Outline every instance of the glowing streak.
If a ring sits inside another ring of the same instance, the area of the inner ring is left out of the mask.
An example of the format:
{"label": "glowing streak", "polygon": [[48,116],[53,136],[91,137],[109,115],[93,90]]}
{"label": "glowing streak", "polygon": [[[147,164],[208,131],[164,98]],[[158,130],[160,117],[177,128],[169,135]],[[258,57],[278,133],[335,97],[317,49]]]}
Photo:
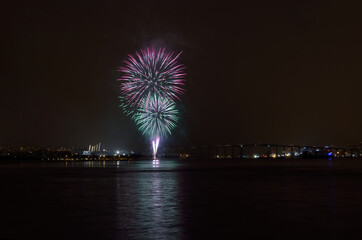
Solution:
{"label": "glowing streak", "polygon": [[157,154],[157,150],[159,145],[160,138],[158,136],[156,139],[156,152]]}
{"label": "glowing streak", "polygon": [[156,152],[155,141],[152,141],[153,151],[153,156],[155,160],[156,158]]}
{"label": "glowing streak", "polygon": [[156,159],[157,152],[159,144],[160,138],[158,137],[155,138],[157,139],[152,141],[153,151],[153,158]]}

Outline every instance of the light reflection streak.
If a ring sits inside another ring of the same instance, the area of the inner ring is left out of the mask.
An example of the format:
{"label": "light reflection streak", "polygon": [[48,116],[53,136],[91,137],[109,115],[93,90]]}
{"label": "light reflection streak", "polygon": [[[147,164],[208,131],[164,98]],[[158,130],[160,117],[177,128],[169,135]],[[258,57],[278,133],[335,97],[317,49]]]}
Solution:
{"label": "light reflection streak", "polygon": [[117,209],[117,228],[121,238],[132,238],[135,236],[145,239],[167,239],[178,238],[182,233],[181,215],[180,204],[178,200],[179,190],[177,182],[177,173],[166,171],[159,171],[174,165],[167,163],[165,164],[157,159],[155,159],[148,163],[140,162],[136,165],[137,167],[136,171],[127,171],[123,174],[123,164],[120,169],[121,173],[117,177],[115,186],[117,187],[116,191]]}
{"label": "light reflection streak", "polygon": [[158,159],[154,159],[152,163],[153,168],[158,168],[159,166],[159,160]]}

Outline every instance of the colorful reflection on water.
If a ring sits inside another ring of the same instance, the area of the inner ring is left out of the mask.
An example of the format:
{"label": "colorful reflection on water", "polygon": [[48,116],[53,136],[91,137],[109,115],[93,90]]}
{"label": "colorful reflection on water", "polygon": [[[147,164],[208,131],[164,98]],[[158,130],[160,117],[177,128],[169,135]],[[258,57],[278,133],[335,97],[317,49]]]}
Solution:
{"label": "colorful reflection on water", "polygon": [[141,161],[103,161],[12,163],[0,164],[2,219],[0,239],[22,239],[36,236],[39,239],[177,239],[204,238],[236,238],[253,239],[262,237],[288,239],[305,238],[311,235],[326,238],[348,239],[362,235],[358,219],[362,213],[362,196],[360,192],[362,179],[362,161],[357,159],[345,160],[258,160],[228,161],[222,160],[208,161],[153,159]]}

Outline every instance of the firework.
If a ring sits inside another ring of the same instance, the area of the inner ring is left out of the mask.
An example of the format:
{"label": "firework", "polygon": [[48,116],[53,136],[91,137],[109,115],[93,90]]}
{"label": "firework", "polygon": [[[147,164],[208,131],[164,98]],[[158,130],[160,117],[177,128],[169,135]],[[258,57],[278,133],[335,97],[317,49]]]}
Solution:
{"label": "firework", "polygon": [[124,61],[125,65],[118,70],[123,73],[120,79],[121,83],[121,87],[120,106],[124,113],[132,117],[135,121],[140,131],[152,139],[153,156],[156,160],[157,151],[160,140],[160,137],[165,137],[171,134],[171,130],[176,127],[178,119],[178,111],[176,110],[175,103],[184,92],[184,80],[185,74],[183,65],[178,63],[178,59],[181,53],[167,52],[163,47],[157,50],[148,48],[138,52],[134,55],[128,55],[128,59]]}
{"label": "firework", "polygon": [[136,52],[135,56],[131,55],[128,55],[128,59],[124,61],[125,65],[119,69],[124,75],[120,78],[122,97],[120,106],[127,115],[134,114],[135,110],[138,109],[141,103],[146,100],[147,101],[155,95],[172,100],[179,100],[179,96],[184,92],[184,81],[185,74],[183,65],[178,63],[178,59],[181,53],[175,54],[172,52],[166,52],[165,48],[160,48],[157,50],[146,48],[148,49],[141,50],[140,53]]}
{"label": "firework", "polygon": [[156,137],[156,139],[152,141],[153,151],[153,155],[154,159],[156,159],[157,151],[160,139],[159,137]]}
{"label": "firework", "polygon": [[175,108],[175,103],[171,100],[154,94],[148,98],[143,100],[140,105],[141,106],[137,111],[134,116],[135,121],[138,126],[140,131],[145,135],[152,137],[165,137],[171,134],[171,130],[176,127],[176,124],[178,120],[178,112]]}

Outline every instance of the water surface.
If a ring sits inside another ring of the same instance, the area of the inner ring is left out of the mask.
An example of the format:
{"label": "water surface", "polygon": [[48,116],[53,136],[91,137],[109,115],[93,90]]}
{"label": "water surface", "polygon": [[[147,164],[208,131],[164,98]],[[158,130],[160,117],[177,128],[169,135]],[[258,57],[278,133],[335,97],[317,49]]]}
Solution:
{"label": "water surface", "polygon": [[0,239],[194,239],[220,238],[242,239],[256,239],[261,237],[275,239],[303,239],[313,237],[336,239],[360,239],[362,235],[360,220],[362,212],[362,160],[355,159],[313,160],[241,160],[237,161],[225,160],[201,161],[192,160],[126,161],[107,161],[0,163],[1,214]]}

